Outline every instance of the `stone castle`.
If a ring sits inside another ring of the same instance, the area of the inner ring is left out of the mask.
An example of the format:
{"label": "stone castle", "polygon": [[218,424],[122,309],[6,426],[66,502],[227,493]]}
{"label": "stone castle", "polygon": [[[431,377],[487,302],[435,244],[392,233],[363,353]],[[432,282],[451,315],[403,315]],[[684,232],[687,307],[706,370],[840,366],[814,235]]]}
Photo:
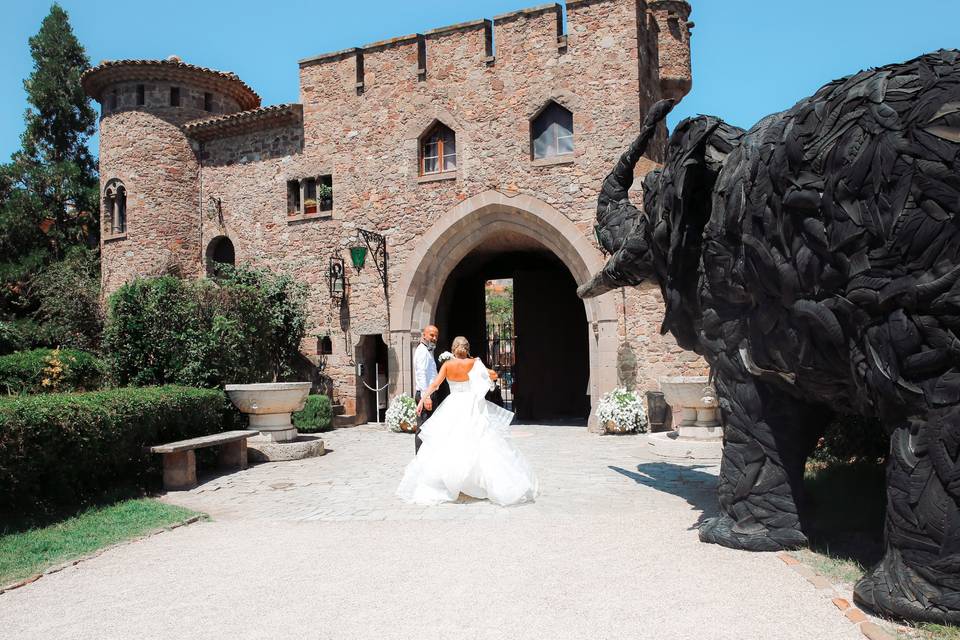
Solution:
{"label": "stone castle", "polygon": [[[236,75],[189,64],[178,59],[106,61],[84,73],[84,90],[101,104],[100,170],[103,200],[102,277],[105,294],[134,277],[170,272],[199,277],[219,262],[258,265],[291,274],[309,285],[309,333],[301,351],[322,373],[347,416],[339,421],[375,419],[376,396],[368,388],[388,384],[389,395],[412,391],[411,358],[421,327],[433,321],[441,327],[441,347],[459,333],[471,339],[476,355],[489,356],[483,317],[483,282],[494,277],[515,279],[515,403],[521,418],[542,419],[587,415],[602,394],[621,383],[655,391],[659,376],[703,373],[704,364],[658,332],[663,310],[658,289],[649,285],[580,302],[574,290],[605,262],[593,235],[598,186],[636,133],[649,106],[665,96],[680,99],[690,90],[690,5],[682,0],[567,0],[565,22],[560,4],[550,4],[300,60],[300,102],[263,107],[257,93]],[[654,167],[666,141],[663,135],[638,172]]]}

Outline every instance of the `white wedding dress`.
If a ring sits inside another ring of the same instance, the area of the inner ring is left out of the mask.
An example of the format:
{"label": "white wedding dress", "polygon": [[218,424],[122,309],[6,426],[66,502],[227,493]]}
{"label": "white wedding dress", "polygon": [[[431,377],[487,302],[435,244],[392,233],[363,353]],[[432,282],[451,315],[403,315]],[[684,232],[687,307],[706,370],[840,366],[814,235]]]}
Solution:
{"label": "white wedding dress", "polygon": [[397,491],[398,496],[408,502],[427,505],[456,501],[461,493],[505,506],[534,500],[539,490],[538,480],[527,460],[505,437],[515,414],[484,400],[491,385],[488,372],[478,358],[470,372],[468,381],[458,382],[447,380],[451,392],[421,428],[422,444],[418,454],[408,465]]}

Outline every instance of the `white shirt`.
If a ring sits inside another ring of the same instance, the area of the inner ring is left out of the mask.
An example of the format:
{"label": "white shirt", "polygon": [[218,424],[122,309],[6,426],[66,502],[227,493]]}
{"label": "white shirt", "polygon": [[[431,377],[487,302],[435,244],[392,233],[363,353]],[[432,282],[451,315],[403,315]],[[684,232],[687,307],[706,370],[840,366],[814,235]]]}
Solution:
{"label": "white shirt", "polygon": [[421,342],[415,351],[414,356],[415,391],[425,392],[431,383],[436,377],[438,372],[436,362],[431,351]]}

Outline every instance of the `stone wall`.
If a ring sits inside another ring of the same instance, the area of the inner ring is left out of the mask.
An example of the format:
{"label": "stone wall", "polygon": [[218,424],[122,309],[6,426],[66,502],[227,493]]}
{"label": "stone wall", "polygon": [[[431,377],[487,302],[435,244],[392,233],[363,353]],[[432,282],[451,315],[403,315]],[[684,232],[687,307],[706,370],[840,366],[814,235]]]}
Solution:
{"label": "stone wall", "polygon": [[115,179],[123,181],[127,196],[126,232],[118,235],[103,234],[101,240],[102,289],[106,295],[133,277],[173,272],[189,276],[199,273],[198,259],[200,255],[199,232],[197,160],[189,142],[167,111],[146,109],[142,110],[119,110],[102,118],[100,124],[100,173],[102,186]]}

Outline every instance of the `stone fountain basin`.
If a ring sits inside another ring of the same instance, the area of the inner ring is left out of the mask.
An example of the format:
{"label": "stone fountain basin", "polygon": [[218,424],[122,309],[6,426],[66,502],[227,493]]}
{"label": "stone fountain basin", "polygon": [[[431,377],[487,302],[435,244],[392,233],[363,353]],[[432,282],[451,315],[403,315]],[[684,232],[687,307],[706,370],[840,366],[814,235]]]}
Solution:
{"label": "stone fountain basin", "polygon": [[224,386],[225,390],[233,404],[243,413],[257,415],[290,413],[302,410],[311,387],[311,382],[291,382],[283,383],[234,384]]}
{"label": "stone fountain basin", "polygon": [[708,376],[681,376],[677,377],[660,377],[660,385],[666,401],[670,405],[675,407],[705,408],[711,406],[703,402],[704,395],[713,395],[704,392],[705,388],[711,387]]}

